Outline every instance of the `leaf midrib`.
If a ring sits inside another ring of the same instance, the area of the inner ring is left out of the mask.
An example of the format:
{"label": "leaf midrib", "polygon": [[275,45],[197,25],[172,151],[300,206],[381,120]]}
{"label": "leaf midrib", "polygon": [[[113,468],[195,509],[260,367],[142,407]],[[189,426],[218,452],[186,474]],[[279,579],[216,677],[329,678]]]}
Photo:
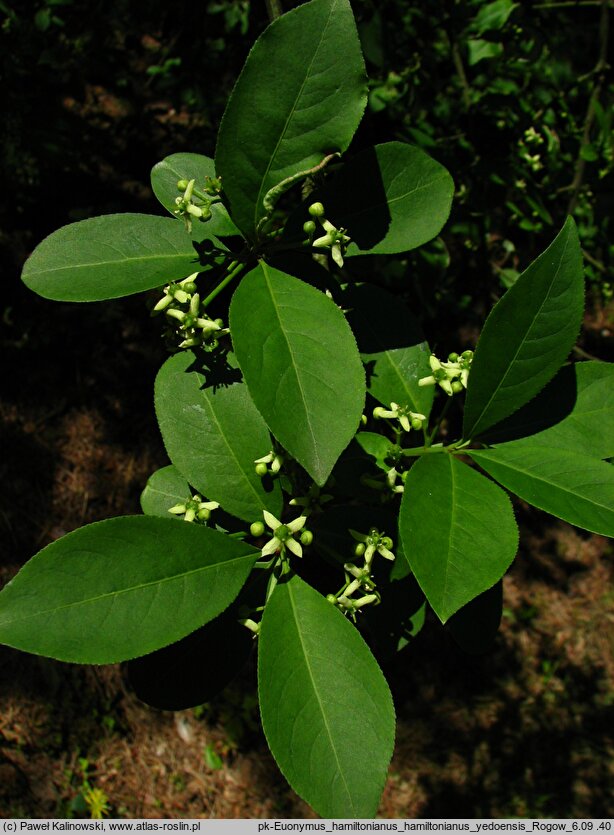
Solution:
{"label": "leaf midrib", "polygon": [[28,615],[0,622],[0,627],[24,622],[44,615],[56,613],[66,609],[76,608],[84,605],[93,604],[108,598],[115,598],[154,586],[158,586],[164,583],[188,578],[191,575],[204,571],[232,565],[248,558],[257,558],[257,553],[244,555],[210,565],[200,566],[198,568],[168,577],[148,582],[89,598],[64,604],[48,609],[40,610]]}
{"label": "leaf midrib", "polygon": [[[393,371],[395,375],[401,383],[403,388],[406,393],[411,405],[415,411],[419,411],[419,405],[408,386],[408,378],[401,371],[399,366],[395,362],[393,358],[393,351],[398,350],[404,350],[403,348],[397,349],[389,349],[383,348],[379,351],[373,352],[361,352],[361,356],[370,357],[375,357],[383,355]],[[378,332],[372,328],[368,317],[362,317],[363,323],[367,328],[372,336],[378,337]],[[423,339],[420,344],[426,344]]]}
{"label": "leaf midrib", "polygon": [[[446,179],[447,173],[442,172],[428,182],[418,185],[398,196],[375,203],[371,204],[366,208],[343,216],[344,222],[350,223],[363,215],[368,215],[374,212],[380,208],[389,206],[399,201],[403,200],[419,191],[429,188],[441,180]],[[393,189],[394,179],[389,185],[389,189]]]}
{"label": "leaf midrib", "polygon": [[282,319],[280,310],[274,295],[273,288],[269,280],[269,275],[266,264],[262,261],[261,268],[279,325],[280,331],[284,337],[289,355],[290,355],[301,398],[303,405],[303,410],[305,415],[315,462],[317,462],[317,468],[320,472],[321,465],[321,461],[318,451],[315,434],[303,387],[301,378],[298,372],[298,368],[290,342],[282,323]]}
{"label": "leaf midrib", "polygon": [[503,386],[521,350],[526,345],[527,337],[541,313],[544,306],[549,299],[552,288],[559,275],[569,242],[570,236],[568,232],[563,250],[559,258],[557,268],[540,305],[538,310],[532,318],[530,325],[526,328],[525,333],[518,345],[518,347],[507,368],[504,374],[476,419],[473,422],[472,430],[466,434],[472,437],[479,432],[478,428],[484,415],[488,410],[493,400]]}
{"label": "leaf midrib", "polygon": [[27,277],[44,274],[48,274],[61,271],[70,271],[85,268],[107,266],[111,264],[124,264],[139,261],[147,262],[151,260],[160,261],[175,259],[185,259],[186,257],[194,255],[193,251],[187,251],[183,253],[179,252],[169,255],[153,255],[129,257],[124,257],[114,260],[110,259],[106,261],[74,263],[57,267],[26,271],[24,268],[24,276]]}
{"label": "leaf midrib", "polygon": [[330,746],[334,756],[337,767],[337,772],[341,777],[348,799],[353,806],[352,796],[340,761],[336,746],[334,742],[323,704],[316,686],[315,679],[310,663],[306,647],[303,638],[299,623],[298,612],[292,588],[289,583],[287,586],[293,617],[305,664],[309,677],[313,692],[316,698],[318,706],[328,738]]}
{"label": "leaf midrib", "polygon": [[306,84],[310,77],[312,67],[323,41],[333,15],[333,9],[336,5],[336,1],[331,5],[327,19],[309,65],[307,68],[305,75],[282,130],[280,132],[277,142],[273,151],[269,158],[267,166],[261,177],[259,190],[254,209],[254,228],[256,228],[260,219],[259,208],[261,205],[265,182],[272,168],[273,162],[277,155],[280,146],[284,138],[291,120],[296,110],[298,102],[302,96]]}
{"label": "leaf midrib", "polygon": [[[504,469],[524,475],[544,484],[551,488],[564,494],[568,494],[573,497],[592,505],[597,508],[601,508],[607,511],[612,511],[611,505],[601,504],[594,500],[561,485],[550,481],[546,478],[537,475],[535,471],[524,469],[522,467],[492,456],[484,455],[478,451],[477,455],[472,455],[479,463],[480,459],[489,461]],[[602,459],[594,459],[591,463],[596,465],[605,463]]]}
{"label": "leaf midrib", "polygon": [[[256,499],[258,505],[262,508],[267,507],[254,485],[250,480],[235,451],[231,445],[216,413],[215,412],[212,404],[203,392],[203,398],[209,408],[210,414],[219,431],[220,435],[236,465],[243,479],[248,485],[251,493]],[[199,379],[199,384],[206,382],[204,376],[196,374]]]}
{"label": "leaf midrib", "polygon": [[450,574],[449,568],[450,562],[450,555],[453,549],[454,531],[456,507],[455,492],[454,461],[449,455],[447,459],[450,466],[451,490],[450,517],[450,523],[448,537],[448,549],[444,574],[444,584],[442,594],[442,606],[445,608]]}

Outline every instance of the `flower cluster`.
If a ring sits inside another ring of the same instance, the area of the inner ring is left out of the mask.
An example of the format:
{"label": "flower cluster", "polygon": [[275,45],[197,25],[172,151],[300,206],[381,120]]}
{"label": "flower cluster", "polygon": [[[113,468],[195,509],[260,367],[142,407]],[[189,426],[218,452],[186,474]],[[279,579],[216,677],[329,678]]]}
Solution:
{"label": "flower cluster", "polygon": [[211,512],[219,508],[219,503],[212,501],[208,502],[204,501],[199,495],[195,494],[184,502],[175,505],[167,511],[175,515],[183,515],[185,522],[206,522],[210,517]]}
{"label": "flower cluster", "polygon": [[[281,522],[268,511],[263,510],[263,516],[266,524],[274,534],[263,547],[261,553],[263,557],[278,554],[285,556],[286,549],[298,557],[303,557],[302,545],[310,545],[313,539],[313,534],[304,528],[308,517],[304,514],[285,524]],[[264,534],[264,526],[259,522],[255,522],[250,529],[251,534],[257,536]],[[293,538],[296,533],[301,533],[300,542]]]}
{"label": "flower cluster", "polygon": [[174,214],[182,218],[186,224],[187,231],[191,233],[193,220],[206,221],[212,217],[211,204],[219,200],[219,193],[221,189],[221,178],[207,178],[203,192],[195,187],[195,179],[178,181],[177,188],[182,194],[175,199],[176,208]]}
{"label": "flower cluster", "polygon": [[425,386],[438,384],[449,397],[467,388],[469,373],[473,357],[473,351],[467,350],[460,355],[456,353],[450,353],[447,362],[441,362],[433,353],[428,360],[433,374],[418,380],[418,386]]}
{"label": "flower cluster", "polygon": [[228,329],[223,327],[222,319],[211,320],[206,314],[201,302],[196,286],[197,272],[180,281],[172,283],[164,287],[162,298],[157,302],[152,311],[153,315],[164,312],[168,324],[167,335],[173,339],[179,339],[178,348],[209,347],[215,346],[220,336],[228,333]]}
{"label": "flower cluster", "polygon": [[268,475],[277,475],[280,471],[284,461],[283,456],[272,449],[269,453],[254,461],[256,474],[261,477]]}
{"label": "flower cluster", "polygon": [[335,595],[331,594],[327,595],[327,600],[355,620],[358,612],[365,606],[379,603],[381,599],[371,572],[371,566],[376,553],[388,560],[395,560],[395,555],[391,550],[393,543],[391,538],[382,533],[377,528],[371,527],[368,534],[362,534],[351,529],[350,533],[357,542],[354,550],[355,556],[363,558],[363,566],[358,566],[353,563],[344,563],[344,569],[346,573],[344,587]]}
{"label": "flower cluster", "polygon": [[343,267],[343,256],[348,244],[352,240],[347,235],[345,229],[336,227],[329,221],[325,217],[325,211],[322,203],[318,202],[313,204],[309,207],[309,214],[319,221],[324,230],[325,234],[314,240],[313,238],[317,227],[315,221],[311,220],[306,222],[303,227],[304,231],[308,236],[308,238],[314,248],[323,248],[330,249],[332,259],[339,267]]}
{"label": "flower cluster", "polygon": [[397,403],[391,402],[389,411],[381,407],[376,407],[373,411],[373,418],[378,419],[388,418],[398,420],[403,430],[409,433],[412,429],[419,430],[422,428],[422,424],[426,417],[425,415],[411,411],[408,406],[401,406]]}

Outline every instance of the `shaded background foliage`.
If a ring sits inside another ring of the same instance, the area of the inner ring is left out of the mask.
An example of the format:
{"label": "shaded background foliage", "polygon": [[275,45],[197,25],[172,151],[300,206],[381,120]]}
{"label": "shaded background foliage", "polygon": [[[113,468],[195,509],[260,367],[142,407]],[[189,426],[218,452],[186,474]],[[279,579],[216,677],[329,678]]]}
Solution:
{"label": "shaded background foliage", "polygon": [[[0,264],[4,286],[0,311],[0,569],[4,582],[36,549],[82,523],[138,510],[138,495],[149,472],[166,462],[150,405],[153,379],[164,353],[157,326],[138,297],[103,304],[57,305],[31,295],[17,279],[24,259],[44,235],[73,220],[114,211],[159,211],[149,188],[149,168],[168,153],[189,149],[213,156],[216,131],[229,93],[250,46],[269,20],[264,3],[245,0],[89,3],[82,0],[0,0]],[[611,2],[485,2],[357,0],[353,3],[371,80],[368,111],[351,150],[393,138],[419,145],[450,170],[457,186],[452,216],[440,238],[408,255],[381,258],[352,261],[352,270],[402,295],[423,321],[428,336],[438,351],[472,346],[488,309],[536,254],[546,247],[570,210],[577,220],[587,266],[589,312],[576,351],[612,360],[613,181],[612,70],[608,62]],[[599,620],[612,618],[612,598],[605,594],[604,540],[576,535],[559,523],[554,533],[522,506],[521,521],[532,531],[538,556],[518,570],[506,588],[509,616],[495,660],[467,664],[430,632],[415,663],[425,676],[397,683],[397,698],[409,723],[400,733],[400,751],[423,771],[418,791],[400,763],[384,801],[386,814],[605,814],[611,770],[607,764],[612,705],[606,696],[614,648],[597,640]],[[55,704],[62,693],[74,711],[83,681],[69,668],[59,684],[50,668],[3,649],[6,689],[32,708],[33,691]],[[76,764],[68,784],[49,797],[16,786],[9,810],[72,815],[66,799],[80,790]],[[62,728],[62,739],[31,733],[25,744],[61,752],[86,749],[89,730],[72,729],[73,714],[57,715],[56,708],[41,721]],[[550,776],[539,746],[563,744],[574,767]],[[95,710],[128,727],[126,705],[116,714],[98,684],[88,696]],[[432,752],[452,736],[462,751],[489,743],[501,753],[466,756]],[[278,805],[238,809],[245,814],[306,814],[294,801],[280,799]],[[458,686],[431,715],[451,662],[458,676]],[[520,760],[506,724],[527,744],[535,765]],[[550,613],[550,626],[531,610],[535,593]],[[17,762],[9,732],[0,764]],[[532,698],[524,713],[515,707],[519,686]],[[573,653],[580,636],[600,649]],[[481,676],[497,675],[495,690],[481,689]],[[531,767],[545,788],[530,795]],[[523,657],[523,633],[539,623]],[[512,659],[519,681],[505,673],[505,660]],[[569,592],[578,603],[578,612],[561,602]],[[220,803],[218,813],[230,817],[238,808]],[[175,813],[194,809],[184,797]],[[531,710],[542,712],[549,727],[536,721]],[[560,654],[561,673],[548,668]],[[569,635],[564,654],[557,636]],[[564,559],[558,570],[547,556]],[[392,802],[393,789],[406,805]]]}

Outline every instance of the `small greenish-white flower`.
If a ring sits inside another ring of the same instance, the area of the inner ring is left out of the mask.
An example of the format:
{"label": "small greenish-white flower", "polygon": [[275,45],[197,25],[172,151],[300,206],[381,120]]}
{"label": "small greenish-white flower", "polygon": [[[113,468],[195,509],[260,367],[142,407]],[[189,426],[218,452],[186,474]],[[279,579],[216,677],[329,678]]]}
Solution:
{"label": "small greenish-white flower", "polygon": [[174,302],[181,304],[187,303],[196,289],[195,281],[199,273],[195,273],[178,282],[173,282],[163,288],[164,295],[153,308],[154,313],[164,310]]}
{"label": "small greenish-white flower", "polygon": [[[323,248],[330,249],[332,259],[339,267],[343,267],[343,256],[346,248],[351,239],[346,233],[345,229],[336,227],[330,221],[326,219],[324,206],[320,202],[312,204],[309,208],[309,212],[312,218],[316,218],[323,227],[325,234],[314,240],[311,245],[315,248]],[[309,226],[305,230],[310,238],[314,235],[314,231],[312,228],[313,221],[308,221]]]}
{"label": "small greenish-white flower", "polygon": [[361,543],[365,543],[364,559],[366,568],[369,567],[376,552],[387,560],[394,560],[395,556],[391,549],[393,546],[393,542],[391,538],[379,532],[377,528],[371,527],[368,534],[362,534],[354,530],[350,529],[350,533],[354,539]]}
{"label": "small greenish-white flower", "polygon": [[209,195],[214,196],[219,195],[222,190],[222,176],[213,176],[215,177],[205,176],[205,184],[204,191]]}
{"label": "small greenish-white flower", "polygon": [[284,461],[283,456],[273,450],[258,459],[255,459],[256,471],[258,475],[263,476],[270,472],[273,475],[279,473]]}
{"label": "small greenish-white flower", "polygon": [[373,412],[374,419],[388,418],[398,420],[404,431],[409,432],[411,429],[418,430],[422,428],[422,422],[427,419],[425,415],[410,410],[408,406],[402,406],[396,403],[391,402],[389,411],[381,407],[376,407]]}
{"label": "small greenish-white flower", "polygon": [[239,623],[249,629],[253,633],[254,637],[257,637],[260,631],[260,623],[256,622],[250,618],[239,619]]}
{"label": "small greenish-white flower", "polygon": [[[181,180],[177,182],[178,189],[184,193],[175,199],[176,209],[172,211],[176,215],[184,219],[188,232],[191,232],[193,218],[201,221],[209,220],[212,216],[210,205],[212,201],[203,193],[195,188],[195,180]],[[200,201],[196,204],[194,200]]]}
{"label": "small greenish-white flower", "polygon": [[263,509],[263,515],[266,525],[270,528],[273,533],[273,537],[264,545],[261,552],[262,556],[268,556],[278,552],[283,552],[287,549],[297,556],[302,558],[302,547],[300,543],[293,538],[295,534],[300,532],[304,527],[307,520],[307,516],[300,516],[284,525],[269,512]]}
{"label": "small greenish-white flower", "polygon": [[207,521],[212,511],[219,508],[219,503],[213,501],[209,502],[204,501],[198,494],[182,503],[178,503],[168,510],[168,512],[177,515],[183,515],[186,522],[203,521]]}
{"label": "small greenish-white flower", "polygon": [[524,135],[525,141],[529,143],[539,144],[543,144],[544,140],[541,134],[537,132],[533,126],[532,126],[525,130]]}
{"label": "small greenish-white flower", "polygon": [[359,609],[367,605],[368,605],[380,602],[377,594],[372,593],[362,597],[357,600],[353,601],[355,608]]}
{"label": "small greenish-white flower", "polygon": [[[370,591],[375,588],[375,584],[372,579],[369,568],[365,567],[359,567],[351,563],[344,564],[344,568],[354,579],[352,583],[356,582],[359,586],[354,586],[354,588],[362,587]],[[349,594],[347,587],[343,594]]]}
{"label": "small greenish-white flower", "polygon": [[450,396],[467,388],[469,373],[473,357],[473,351],[468,350],[459,355],[454,352],[449,355],[447,362],[442,362],[433,354],[428,358],[432,374],[419,380],[417,385],[424,386],[437,384]]}
{"label": "small greenish-white flower", "polygon": [[345,229],[338,229],[326,219],[319,219],[326,232],[326,234],[314,240],[312,246],[315,248],[330,248],[332,258],[339,267],[343,267],[343,255],[348,243],[352,240],[347,235]]}

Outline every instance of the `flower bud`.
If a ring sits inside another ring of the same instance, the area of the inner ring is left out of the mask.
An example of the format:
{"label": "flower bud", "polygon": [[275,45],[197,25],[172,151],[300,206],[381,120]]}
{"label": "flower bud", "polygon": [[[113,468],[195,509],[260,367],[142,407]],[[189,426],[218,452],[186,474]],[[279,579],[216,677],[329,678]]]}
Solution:
{"label": "flower bud", "polygon": [[363,543],[357,543],[354,547],[354,554],[356,557],[360,557],[364,555],[365,551],[365,544]]}
{"label": "flower bud", "polygon": [[325,212],[323,204],[321,202],[317,202],[310,205],[308,210],[310,215],[313,217],[320,218],[324,216]]}
{"label": "flower bud", "polygon": [[306,235],[310,236],[314,234],[316,230],[316,225],[314,221],[310,220],[303,224],[303,230]]}
{"label": "flower bud", "polygon": [[313,541],[313,533],[309,530],[305,529],[302,533],[300,537],[300,541],[302,545],[307,546],[311,545]]}
{"label": "flower bud", "polygon": [[186,179],[182,179],[177,182],[177,189],[181,192],[185,192],[188,186],[188,182],[190,182]]}
{"label": "flower bud", "polygon": [[417,431],[421,429],[422,427],[422,422],[420,419],[414,418],[411,421],[411,428]]}
{"label": "flower bud", "polygon": [[463,385],[461,381],[460,380],[456,380],[451,383],[452,392],[455,393],[460,393],[463,389]]}
{"label": "flower bud", "polygon": [[250,534],[254,537],[259,537],[263,535],[265,530],[264,524],[260,521],[256,521],[250,525]]}
{"label": "flower bud", "polygon": [[257,465],[256,463],[255,471],[258,476],[263,477],[267,475],[268,473],[268,466],[264,463],[258,463]]}

